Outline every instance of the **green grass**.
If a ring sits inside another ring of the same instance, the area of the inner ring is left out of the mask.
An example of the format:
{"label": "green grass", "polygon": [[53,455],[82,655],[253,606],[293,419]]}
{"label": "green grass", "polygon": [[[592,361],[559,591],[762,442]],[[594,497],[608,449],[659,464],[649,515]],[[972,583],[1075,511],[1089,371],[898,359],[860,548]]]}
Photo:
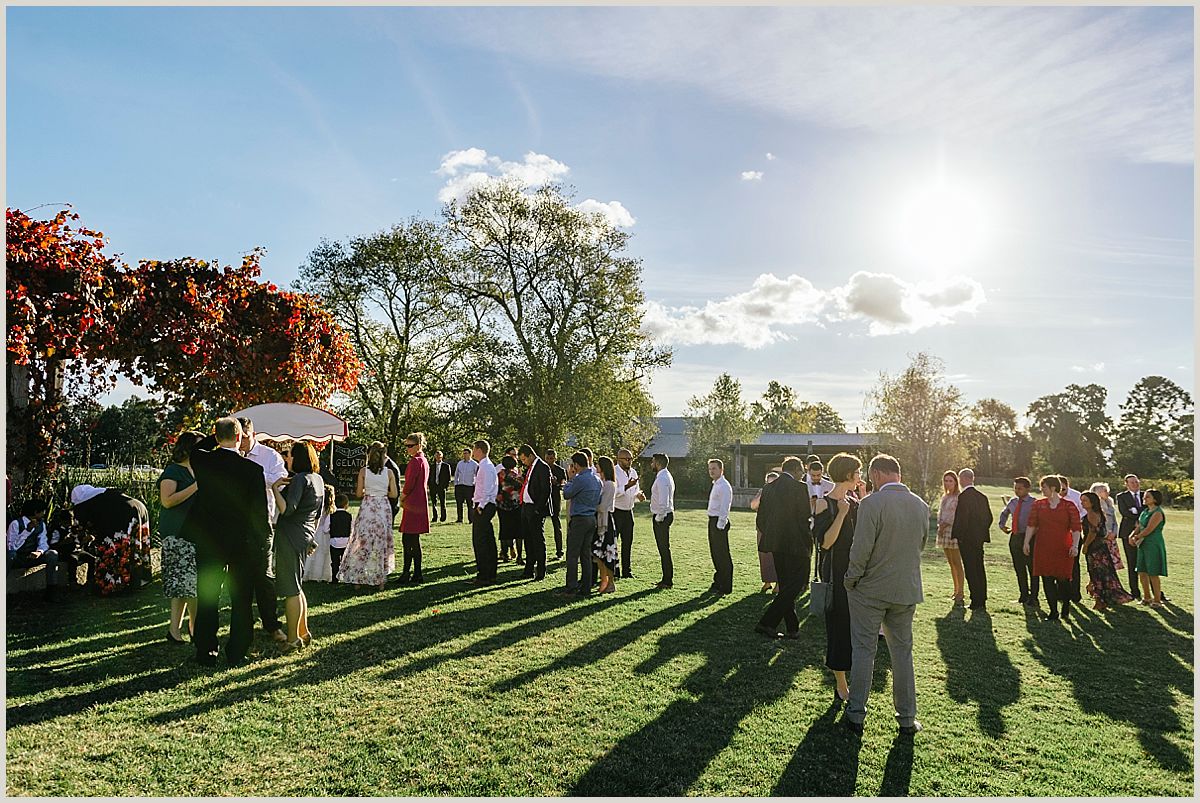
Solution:
{"label": "green grass", "polygon": [[[326,584],[309,584],[313,648],[279,658],[259,633],[256,661],[245,668],[206,670],[194,666],[191,648],[164,642],[166,606],[157,583],[132,597],[102,600],[75,598],[44,609],[36,599],[10,605],[7,617],[7,793],[14,795],[673,795],[1193,795],[1193,535],[1191,513],[1169,512],[1167,531],[1171,575],[1163,584],[1175,604],[1161,612],[1130,605],[1104,615],[1084,610],[1070,626],[1040,621],[1012,602],[1018,596],[1001,535],[988,548],[990,616],[951,609],[949,569],[931,544],[924,558],[925,602],[917,608],[915,635],[919,717],[927,729],[912,740],[895,738],[886,647],[881,647],[862,745],[835,722],[822,619],[803,617],[799,642],[770,643],[750,630],[768,599],[760,593],[751,513],[734,513],[735,592],[719,601],[701,595],[711,582],[703,509],[681,511],[674,526],[675,589],[657,592],[658,560],[643,504],[634,546],[635,579],[621,581],[616,595],[570,602],[552,594],[564,580],[561,562],[538,585],[517,581],[521,567],[502,566],[502,585],[479,590],[462,582],[472,574],[467,526],[438,524],[425,540],[426,585],[368,593]],[[985,489],[998,509],[1001,489]]]}

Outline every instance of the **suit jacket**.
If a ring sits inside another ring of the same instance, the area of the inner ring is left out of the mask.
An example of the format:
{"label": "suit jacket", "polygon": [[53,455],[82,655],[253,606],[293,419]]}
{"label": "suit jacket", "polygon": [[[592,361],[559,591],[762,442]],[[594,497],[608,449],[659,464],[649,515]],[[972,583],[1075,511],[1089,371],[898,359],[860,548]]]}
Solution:
{"label": "suit jacket", "polygon": [[926,503],[902,484],[897,483],[883,488],[867,496],[859,505],[844,583],[845,588],[869,598],[902,605],[915,604],[923,601],[921,578],[921,551],[929,529],[930,508]]}
{"label": "suit jacket", "polygon": [[1120,517],[1119,536],[1123,539],[1128,537],[1136,527],[1139,516],[1144,507],[1140,499],[1140,494],[1135,494],[1127,490],[1116,495],[1115,500]]}
{"label": "suit jacket", "polygon": [[[537,459],[528,471],[528,483],[527,488],[533,501],[533,509],[540,515],[547,516],[551,515],[550,505],[551,487],[551,472],[549,466],[542,459]],[[523,495],[521,504],[524,504]]]}
{"label": "suit jacket", "polygon": [[428,487],[432,490],[444,490],[449,487],[452,477],[452,472],[450,466],[446,461],[442,461],[440,465],[435,468],[434,463],[430,461],[430,474],[428,483]]}
{"label": "suit jacket", "polygon": [[239,559],[248,556],[254,559],[265,559],[270,539],[270,527],[266,502],[264,473],[262,467],[234,452],[217,446],[215,437],[209,436],[192,449],[190,459],[198,487],[192,504],[181,526],[180,537],[200,546],[205,546],[230,559]]}
{"label": "suit jacket", "polygon": [[566,470],[561,466],[557,464],[548,464],[551,475],[551,488],[552,492],[556,497],[561,494],[562,488],[566,480]]}
{"label": "suit jacket", "polygon": [[990,528],[993,522],[993,517],[987,497],[971,485],[959,494],[951,535],[962,544],[975,545],[990,542]]}
{"label": "suit jacket", "polygon": [[759,550],[765,552],[780,552],[798,555],[808,554],[813,547],[809,520],[811,511],[807,486],[784,472],[778,479],[763,488],[756,518],[756,527],[762,534]]}

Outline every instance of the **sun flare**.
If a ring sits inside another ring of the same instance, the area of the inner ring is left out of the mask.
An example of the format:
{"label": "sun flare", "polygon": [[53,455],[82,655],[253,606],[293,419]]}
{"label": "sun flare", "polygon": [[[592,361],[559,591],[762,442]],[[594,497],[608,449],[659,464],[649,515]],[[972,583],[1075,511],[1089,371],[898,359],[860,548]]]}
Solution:
{"label": "sun flare", "polygon": [[954,184],[942,177],[912,191],[902,200],[895,218],[895,241],[905,257],[912,262],[940,271],[965,267],[984,256],[991,236],[992,216],[982,195],[968,187]]}

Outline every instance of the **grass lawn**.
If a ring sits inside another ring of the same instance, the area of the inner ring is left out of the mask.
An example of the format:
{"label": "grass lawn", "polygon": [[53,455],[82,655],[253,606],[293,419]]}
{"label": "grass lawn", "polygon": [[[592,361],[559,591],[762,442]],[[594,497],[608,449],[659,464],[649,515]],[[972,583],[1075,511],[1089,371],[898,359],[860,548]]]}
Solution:
{"label": "grass lawn", "polygon": [[[989,615],[951,608],[949,570],[930,538],[924,569],[926,602],[917,608],[915,642],[919,717],[927,729],[912,739],[898,739],[891,711],[887,649],[881,645],[862,744],[835,722],[822,619],[803,616],[799,642],[769,642],[750,630],[763,609],[751,512],[733,514],[734,594],[718,600],[702,595],[712,581],[703,509],[679,511],[673,531],[675,589],[652,589],[661,574],[645,504],[637,519],[633,579],[619,581],[617,594],[573,602],[553,595],[565,576],[550,539],[551,570],[542,584],[519,581],[521,566],[502,565],[500,586],[474,589],[468,526],[439,523],[424,540],[426,584],[368,592],[320,583],[308,584],[313,647],[281,657],[259,630],[252,664],[236,669],[196,667],[191,646],[165,642],[166,602],[157,583],[132,596],[104,600],[77,596],[46,609],[35,598],[9,605],[7,616],[7,792],[11,795],[904,795],[1193,795],[1193,517],[1191,511],[1167,511],[1170,605],[1164,611],[1129,606],[1104,614],[1081,610],[1069,626],[1045,622],[1013,602],[1018,596],[1004,536],[997,531],[988,549]],[[1001,488],[985,488],[998,513]]]}

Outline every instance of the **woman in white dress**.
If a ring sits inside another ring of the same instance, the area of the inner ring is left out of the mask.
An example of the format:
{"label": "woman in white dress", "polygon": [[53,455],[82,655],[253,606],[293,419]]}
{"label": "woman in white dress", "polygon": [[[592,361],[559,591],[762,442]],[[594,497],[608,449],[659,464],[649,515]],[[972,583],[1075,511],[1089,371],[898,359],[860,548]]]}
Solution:
{"label": "woman in white dress", "polygon": [[389,500],[397,498],[398,492],[394,474],[385,467],[385,446],[377,441],[369,445],[367,464],[358,474],[356,493],[362,500],[358,515],[354,521],[352,533],[340,565],[339,582],[376,587],[381,590],[385,587],[387,575],[395,570],[395,551],[391,505]]}
{"label": "woman in white dress", "polygon": [[303,571],[304,581],[330,582],[334,579],[331,567],[330,544],[330,515],[332,511],[335,493],[333,486],[325,485],[325,495],[322,510],[316,533],[317,549],[307,557]]}

